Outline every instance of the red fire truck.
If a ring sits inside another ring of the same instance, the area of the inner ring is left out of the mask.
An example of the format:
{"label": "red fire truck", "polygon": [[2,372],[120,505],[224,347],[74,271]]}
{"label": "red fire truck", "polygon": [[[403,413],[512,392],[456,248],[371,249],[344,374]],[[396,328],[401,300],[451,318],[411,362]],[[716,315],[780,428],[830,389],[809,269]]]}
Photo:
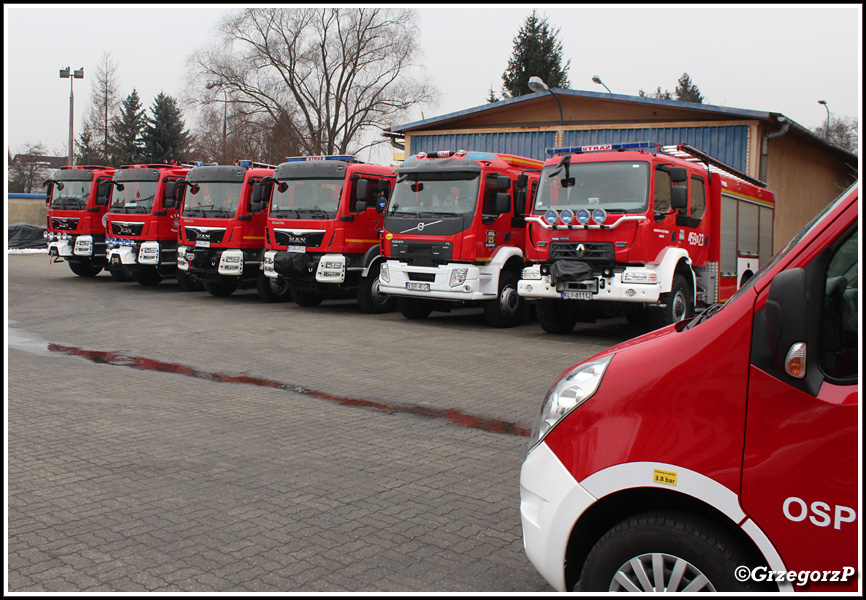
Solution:
{"label": "red fire truck", "polygon": [[190,169],[177,192],[178,197],[183,195],[183,209],[180,217],[177,260],[177,266],[180,271],[200,278],[206,291],[214,296],[228,296],[238,289],[260,287],[264,276],[260,266],[264,248],[266,213],[262,210],[255,211],[251,201],[254,186],[273,174],[275,166],[239,159],[232,165],[214,165],[198,166]]}
{"label": "red fire truck", "polygon": [[110,204],[106,220],[106,241],[108,252],[108,260],[113,270],[128,270],[134,280],[143,285],[156,285],[165,277],[176,277],[183,290],[201,290],[201,284],[187,273],[178,271],[177,266],[178,226],[181,208],[175,197],[176,182],[182,181],[192,165],[160,164],[122,165],[116,170],[112,179],[100,185],[104,187],[97,200],[97,204],[102,206]]}
{"label": "red fire truck", "polygon": [[531,216],[527,216],[527,259],[532,264],[524,270],[518,286],[520,296],[535,301],[539,323],[546,332],[564,334],[571,331],[577,321],[592,321],[596,315],[611,315],[622,308],[630,321],[657,328],[692,315],[696,306],[703,307],[728,298],[772,255],[774,197],[764,184],[687,145],[664,147],[645,142],[600,146],[589,146],[547,150],[557,155],[546,160]]}
{"label": "red fire truck", "polygon": [[855,184],[816,217],[725,304],[711,306],[695,318],[670,325],[609,349],[564,372],[547,393],[520,476],[521,512],[525,551],[533,564],[553,587],[561,591],[754,591],[861,592],[858,514],[862,468],[859,404],[858,202],[859,184]]}
{"label": "red fire truck", "polygon": [[[44,235],[48,243],[49,255],[55,263],[65,259],[73,273],[82,277],[93,277],[108,267],[105,242],[105,217],[108,207],[97,205],[98,186],[101,182],[110,180],[114,172],[114,167],[88,166],[63,166],[46,182],[48,211],[46,231]],[[116,276],[120,277],[122,273],[116,272]]]}
{"label": "red fire truck", "polygon": [[379,238],[385,205],[394,183],[393,168],[365,164],[350,156],[311,156],[290,158],[275,169],[273,180],[268,180],[273,193],[267,223],[263,271],[273,290],[288,290],[293,300],[301,306],[317,306],[326,296],[339,297],[356,296],[362,311],[368,313],[381,313],[393,309],[393,299],[379,292],[379,266],[381,261]]}
{"label": "red fire truck", "polygon": [[525,223],[522,217],[528,192],[531,198],[542,162],[512,155],[460,150],[414,155],[396,169],[397,181],[384,220],[383,255],[388,259],[380,269],[380,291],[395,296],[398,310],[408,319],[424,319],[434,310],[450,310],[451,303],[482,302],[486,323],[496,327],[510,327],[522,319],[523,302],[517,293],[516,285],[524,265]]}

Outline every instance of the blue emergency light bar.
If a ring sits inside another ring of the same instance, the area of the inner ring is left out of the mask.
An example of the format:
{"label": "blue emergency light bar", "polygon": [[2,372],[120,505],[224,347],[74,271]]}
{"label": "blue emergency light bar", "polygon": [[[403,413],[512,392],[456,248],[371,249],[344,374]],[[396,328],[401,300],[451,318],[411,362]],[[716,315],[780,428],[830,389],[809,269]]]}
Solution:
{"label": "blue emergency light bar", "polygon": [[347,155],[326,155],[322,156],[309,156],[287,157],[284,162],[298,162],[313,161],[336,160],[348,162],[359,162],[355,156]]}
{"label": "blue emergency light bar", "polygon": [[546,151],[548,155],[568,153],[576,154],[588,152],[607,151],[618,151],[645,148],[658,148],[658,144],[649,142],[634,142],[632,143],[612,144],[585,146],[578,146],[559,148],[548,148]]}

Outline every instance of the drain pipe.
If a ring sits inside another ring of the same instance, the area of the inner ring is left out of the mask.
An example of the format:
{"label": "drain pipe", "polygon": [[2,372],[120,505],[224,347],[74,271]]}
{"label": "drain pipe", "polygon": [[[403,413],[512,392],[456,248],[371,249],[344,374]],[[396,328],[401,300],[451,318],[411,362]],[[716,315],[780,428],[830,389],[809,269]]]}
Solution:
{"label": "drain pipe", "polygon": [[767,182],[768,158],[768,150],[769,140],[780,137],[786,134],[790,126],[790,123],[785,116],[779,115],[776,120],[783,125],[777,132],[766,134],[763,138],[761,148],[760,171],[759,179],[764,182]]}

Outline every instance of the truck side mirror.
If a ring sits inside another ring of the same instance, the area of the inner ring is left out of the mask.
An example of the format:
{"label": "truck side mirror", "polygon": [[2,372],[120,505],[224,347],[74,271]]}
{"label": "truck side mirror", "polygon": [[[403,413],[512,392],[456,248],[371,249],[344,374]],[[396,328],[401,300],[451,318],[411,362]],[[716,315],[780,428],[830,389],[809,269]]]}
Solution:
{"label": "truck side mirror", "polygon": [[503,214],[508,213],[511,205],[511,198],[509,194],[504,192],[500,192],[496,194],[495,205],[495,209],[497,214]]}
{"label": "truck side mirror", "polygon": [[[364,179],[358,179],[356,186],[355,197],[357,201],[366,200],[368,193],[368,180]],[[359,208],[358,211],[364,210]]]}
{"label": "truck side mirror", "polygon": [[687,186],[671,186],[671,209],[676,210],[686,210],[688,203],[688,190]]}
{"label": "truck side mirror", "polygon": [[507,176],[499,175],[497,178],[497,189],[501,191],[509,190],[511,188],[512,182],[511,178]]}
{"label": "truck side mirror", "polygon": [[525,173],[521,173],[517,179],[517,187],[520,189],[525,189],[528,184],[528,175]]}
{"label": "truck side mirror", "polygon": [[254,183],[251,195],[251,200],[249,206],[249,212],[254,213],[261,212],[265,207],[267,203],[267,199],[271,190],[271,184],[262,181]]}
{"label": "truck side mirror", "polygon": [[97,196],[94,203],[98,206],[107,206],[109,202],[109,198],[111,191],[113,183],[112,181],[102,181],[98,183],[97,192]]}
{"label": "truck side mirror", "polygon": [[163,197],[163,208],[176,208],[178,201],[176,197],[176,193],[178,186],[176,181],[169,181],[165,183]]}
{"label": "truck side mirror", "polygon": [[362,212],[366,210],[367,208],[367,204],[366,200],[357,200],[356,205],[356,212]]}
{"label": "truck side mirror", "polygon": [[683,182],[687,181],[688,176],[687,171],[685,167],[670,167],[670,178],[671,182],[676,183]]}

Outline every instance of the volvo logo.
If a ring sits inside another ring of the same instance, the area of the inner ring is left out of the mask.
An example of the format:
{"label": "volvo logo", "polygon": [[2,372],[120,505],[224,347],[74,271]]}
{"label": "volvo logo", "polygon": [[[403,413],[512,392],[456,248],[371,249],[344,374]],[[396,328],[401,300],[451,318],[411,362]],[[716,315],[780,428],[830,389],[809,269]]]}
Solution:
{"label": "volvo logo", "polygon": [[421,233],[425,227],[437,224],[443,222],[443,220],[439,220],[428,223],[421,222],[414,227],[401,232],[403,234],[411,232],[416,230]]}
{"label": "volvo logo", "polygon": [[586,248],[583,244],[579,244],[576,249],[576,253],[579,258],[583,258],[586,253]]}

